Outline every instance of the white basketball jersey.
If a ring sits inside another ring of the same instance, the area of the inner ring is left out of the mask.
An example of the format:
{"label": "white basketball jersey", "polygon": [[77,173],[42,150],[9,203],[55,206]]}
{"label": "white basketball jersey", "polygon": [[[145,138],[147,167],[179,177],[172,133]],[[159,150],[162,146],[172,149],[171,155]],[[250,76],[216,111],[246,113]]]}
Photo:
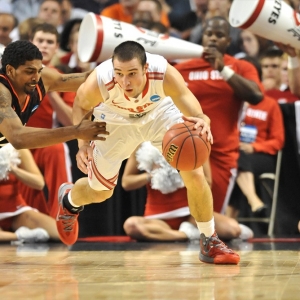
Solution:
{"label": "white basketball jersey", "polygon": [[122,115],[133,117],[139,117],[150,111],[158,105],[166,96],[163,89],[163,81],[167,66],[167,61],[163,56],[146,53],[147,57],[147,62],[149,65],[147,73],[147,82],[143,92],[136,98],[132,98],[125,95],[123,90],[117,83],[114,78],[114,71],[112,61],[111,59],[105,61],[96,67],[96,71],[99,89],[104,100],[105,105],[109,106],[110,109]]}

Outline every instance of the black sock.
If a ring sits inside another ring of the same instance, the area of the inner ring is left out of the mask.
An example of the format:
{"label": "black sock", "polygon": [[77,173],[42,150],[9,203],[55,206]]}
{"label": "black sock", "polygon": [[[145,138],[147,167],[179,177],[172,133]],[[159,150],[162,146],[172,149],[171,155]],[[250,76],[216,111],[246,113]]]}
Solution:
{"label": "black sock", "polygon": [[74,214],[77,213],[81,212],[83,210],[83,206],[75,207],[71,205],[68,199],[68,194],[66,194],[63,198],[63,206],[70,212]]}

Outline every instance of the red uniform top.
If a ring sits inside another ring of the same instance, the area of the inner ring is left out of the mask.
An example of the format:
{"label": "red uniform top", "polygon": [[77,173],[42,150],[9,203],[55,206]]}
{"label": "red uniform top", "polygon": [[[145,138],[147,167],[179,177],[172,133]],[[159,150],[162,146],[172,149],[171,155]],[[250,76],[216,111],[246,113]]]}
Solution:
{"label": "red uniform top", "polygon": [[[181,73],[189,88],[196,97],[200,103],[204,113],[211,119],[211,129],[214,140],[211,151],[212,155],[216,152],[222,155],[228,153],[233,160],[237,160],[238,156],[239,134],[238,126],[242,110],[243,100],[236,97],[233,90],[230,86],[222,77],[218,71],[213,69],[208,62],[201,58],[194,59],[175,65],[175,68]],[[263,90],[255,67],[249,62],[237,59],[228,55],[224,55],[224,64],[229,67],[244,78],[254,81]]]}
{"label": "red uniform top", "polygon": [[299,97],[295,95],[288,89],[282,91],[278,89],[273,89],[266,91],[265,94],[277,100],[279,104],[280,103],[293,103],[298,100],[299,100]]}
{"label": "red uniform top", "polygon": [[254,125],[257,129],[257,134],[255,142],[251,143],[254,148],[255,152],[261,152],[270,154],[274,155],[283,147],[284,141],[284,126],[282,113],[279,105],[277,101],[271,97],[265,96],[263,100],[259,104],[255,105],[249,105],[247,109],[245,115],[244,123],[248,125]]}

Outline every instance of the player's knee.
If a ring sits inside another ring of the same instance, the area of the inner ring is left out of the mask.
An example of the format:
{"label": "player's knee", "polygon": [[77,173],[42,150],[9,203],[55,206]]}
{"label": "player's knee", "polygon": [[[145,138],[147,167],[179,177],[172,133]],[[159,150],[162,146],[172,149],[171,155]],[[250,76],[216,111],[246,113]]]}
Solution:
{"label": "player's knee", "polygon": [[[184,183],[187,189],[192,188],[190,189],[194,189],[196,187],[201,187],[207,182],[203,171],[202,168],[197,168],[199,169],[190,172],[186,172],[186,173],[190,173],[187,177],[185,173],[183,177]],[[180,173],[183,175],[182,172]]]}

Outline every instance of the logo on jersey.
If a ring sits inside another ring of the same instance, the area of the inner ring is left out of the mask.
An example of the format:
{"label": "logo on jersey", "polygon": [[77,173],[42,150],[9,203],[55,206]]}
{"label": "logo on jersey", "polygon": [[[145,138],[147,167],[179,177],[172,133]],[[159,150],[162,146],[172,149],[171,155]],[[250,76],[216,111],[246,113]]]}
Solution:
{"label": "logo on jersey", "polygon": [[160,100],[162,98],[158,95],[153,95],[150,97],[150,101],[152,102],[156,102]]}
{"label": "logo on jersey", "polygon": [[31,112],[32,114],[39,106],[40,105],[36,105],[35,108],[34,106]]}
{"label": "logo on jersey", "polygon": [[101,114],[100,118],[103,119],[105,119],[105,114]]}

